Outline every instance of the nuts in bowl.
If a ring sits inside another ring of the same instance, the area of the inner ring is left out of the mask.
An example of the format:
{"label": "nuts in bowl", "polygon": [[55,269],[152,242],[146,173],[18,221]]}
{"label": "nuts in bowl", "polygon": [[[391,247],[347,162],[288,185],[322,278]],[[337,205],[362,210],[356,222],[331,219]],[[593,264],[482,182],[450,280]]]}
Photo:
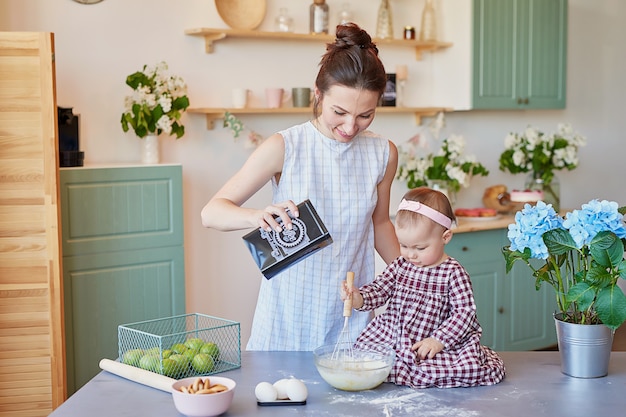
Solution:
{"label": "nuts in bowl", "polygon": [[172,384],[172,395],[176,409],[181,413],[189,417],[210,417],[217,416],[227,411],[232,402],[236,385],[234,380],[224,377],[211,376],[213,377],[191,377],[182,379],[177,381]]}

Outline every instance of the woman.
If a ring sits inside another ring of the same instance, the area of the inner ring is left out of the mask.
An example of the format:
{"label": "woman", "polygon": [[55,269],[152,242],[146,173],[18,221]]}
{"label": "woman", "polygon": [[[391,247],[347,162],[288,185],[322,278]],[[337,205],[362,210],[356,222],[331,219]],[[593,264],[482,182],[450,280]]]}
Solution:
{"label": "woman", "polygon": [[[388,264],[399,255],[399,247],[389,215],[390,188],[397,168],[397,150],[393,143],[366,130],[374,119],[377,104],[386,86],[386,72],[370,36],[355,24],[338,25],[335,43],[327,44],[327,51],[321,61],[315,87],[314,119],[272,135],[257,148],[242,167],[215,195],[202,210],[203,226],[225,231],[256,227],[281,230],[275,216],[280,217],[286,228],[292,227],[288,212],[298,216],[296,205],[306,199],[310,199],[335,242],[269,280],[262,281],[247,350],[311,350],[322,345],[335,343],[343,326],[342,303],[335,297],[347,271],[355,271],[357,285],[362,285],[374,278],[374,248]],[[240,207],[269,181],[273,184],[273,203],[263,209]],[[366,326],[370,313],[356,313],[350,321],[354,337]]]}

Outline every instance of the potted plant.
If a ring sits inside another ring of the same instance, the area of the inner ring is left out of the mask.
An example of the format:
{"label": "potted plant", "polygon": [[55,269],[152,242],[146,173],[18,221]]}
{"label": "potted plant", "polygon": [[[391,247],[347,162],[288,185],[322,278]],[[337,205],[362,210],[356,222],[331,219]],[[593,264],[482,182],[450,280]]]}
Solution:
{"label": "potted plant", "polygon": [[154,66],[144,65],[143,70],[129,75],[126,79],[126,84],[133,89],[133,93],[125,97],[125,109],[120,120],[124,133],[132,128],[138,138],[144,139],[144,146],[142,150],[142,160],[146,163],[159,163],[158,135],[162,133],[170,135],[175,135],[177,140],[185,134],[184,127],[180,121],[182,115],[189,105],[189,100],[187,96],[187,85],[181,77],[166,74],[168,67],[167,62],[161,62]]}
{"label": "potted plant", "polygon": [[451,135],[442,141],[440,149],[437,153],[430,153],[424,156],[419,156],[420,142],[421,135],[417,135],[398,148],[399,162],[396,178],[407,182],[407,186],[411,188],[426,186],[436,189],[445,193],[453,204],[454,196],[462,187],[467,188],[473,175],[487,176],[489,172],[481,163],[477,161],[474,155],[463,155],[466,142],[463,136],[457,135]]}
{"label": "potted plant", "polygon": [[[626,297],[618,285],[618,279],[626,279],[626,261],[623,256],[626,239],[626,230],[623,217],[626,212],[626,207],[618,208],[617,202],[592,200],[579,209],[566,213],[564,217],[559,216],[551,205],[541,201],[534,206],[528,204],[515,215],[515,223],[509,225],[508,234],[510,245],[503,248],[507,274],[515,262],[522,261],[532,270],[536,288],[547,282],[554,290],[558,310],[555,314],[562,370],[568,375],[584,377],[604,376],[607,372],[613,332],[626,320]],[[580,332],[585,331],[599,332],[607,339],[608,347],[598,347],[604,352],[583,360],[576,357],[576,352],[591,351],[594,344],[567,345],[567,341],[578,340],[583,336],[570,337],[572,331]],[[576,325],[584,327],[570,327]]]}
{"label": "potted plant", "polygon": [[505,149],[499,159],[499,169],[504,172],[508,171],[513,174],[522,173],[529,173],[524,185],[526,190],[540,190],[544,192],[544,201],[552,205],[554,209],[558,212],[560,208],[560,185],[554,171],[563,169],[572,170],[579,166],[578,149],[586,144],[586,138],[575,132],[569,124],[559,124],[556,133],[548,135],[530,126],[522,134],[512,133],[508,134],[505,139]]}

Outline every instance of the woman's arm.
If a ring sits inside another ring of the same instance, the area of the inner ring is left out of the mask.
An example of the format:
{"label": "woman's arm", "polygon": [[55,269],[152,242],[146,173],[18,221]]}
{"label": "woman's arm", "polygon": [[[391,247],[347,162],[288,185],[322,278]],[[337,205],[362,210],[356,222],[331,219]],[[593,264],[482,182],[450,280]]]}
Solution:
{"label": "woman's arm", "polygon": [[292,224],[287,212],[288,209],[297,216],[297,207],[292,201],[288,201],[267,206],[263,209],[242,208],[241,205],[262,188],[273,176],[280,175],[283,165],[285,151],[283,137],[279,134],[274,134],[265,140],[251,155],[239,171],[227,181],[202,209],[201,216],[203,226],[223,231],[237,230],[255,227],[280,229],[279,223],[274,220],[274,216],[280,216],[287,227]]}
{"label": "woman's arm", "polygon": [[379,183],[377,188],[378,200],[372,217],[374,228],[374,243],[376,249],[386,264],[390,263],[400,255],[400,251],[394,227],[389,217],[390,203],[390,196],[391,186],[396,174],[398,159],[398,154],[396,146],[389,140],[389,159],[383,180]]}

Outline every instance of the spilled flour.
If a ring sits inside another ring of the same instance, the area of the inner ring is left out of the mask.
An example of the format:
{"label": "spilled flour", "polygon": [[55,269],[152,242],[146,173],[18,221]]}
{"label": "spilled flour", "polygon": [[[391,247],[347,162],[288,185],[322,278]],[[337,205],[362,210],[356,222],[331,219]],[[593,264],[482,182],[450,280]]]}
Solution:
{"label": "spilled flour", "polygon": [[337,407],[337,411],[347,405],[346,410],[355,410],[354,414],[346,413],[342,409],[341,415],[347,416],[352,415],[360,417],[378,415],[385,417],[392,417],[425,415],[441,417],[473,417],[480,414],[476,411],[470,410],[448,405],[439,398],[433,397],[424,391],[418,391],[408,388],[388,392],[376,395],[374,391],[359,393],[350,393],[334,394],[328,397],[330,404]]}

